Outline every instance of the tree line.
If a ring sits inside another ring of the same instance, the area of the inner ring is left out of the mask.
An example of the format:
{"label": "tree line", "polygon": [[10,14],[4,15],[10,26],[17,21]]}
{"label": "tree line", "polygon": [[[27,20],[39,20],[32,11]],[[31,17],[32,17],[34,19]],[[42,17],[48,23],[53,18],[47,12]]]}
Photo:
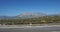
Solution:
{"label": "tree line", "polygon": [[19,19],[21,18],[17,19],[0,19],[0,24],[3,25],[3,24],[8,25],[19,25],[28,24],[32,23],[30,24],[43,24],[56,23],[60,23],[60,16],[43,16],[41,17],[35,18],[31,18]]}

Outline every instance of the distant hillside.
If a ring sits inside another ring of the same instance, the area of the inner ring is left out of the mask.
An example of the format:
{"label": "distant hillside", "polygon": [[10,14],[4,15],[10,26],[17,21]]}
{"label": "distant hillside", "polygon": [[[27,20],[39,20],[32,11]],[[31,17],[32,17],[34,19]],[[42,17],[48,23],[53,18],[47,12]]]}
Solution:
{"label": "distant hillside", "polygon": [[[1,17],[5,19],[0,19],[0,24],[11,25],[20,25],[25,24],[23,25],[27,24],[31,24],[29,23],[34,24],[53,24],[51,23],[55,24],[53,23],[57,24],[56,23],[60,25],[60,15],[47,15],[43,14],[45,15],[41,14],[43,15],[39,14],[35,14],[35,12],[32,16],[32,14],[29,14],[25,15],[27,14],[22,14],[21,16],[21,14],[17,16],[11,17],[5,17],[7,16]],[[35,16],[36,15],[38,16]],[[29,18],[30,17],[32,18]],[[8,18],[9,18],[9,19],[8,20]],[[6,21],[6,19],[7,19],[7,20]]]}
{"label": "distant hillside", "polygon": [[7,16],[0,16],[0,19],[9,19],[11,17]]}
{"label": "distant hillside", "polygon": [[26,18],[34,18],[44,16],[46,16],[46,14],[42,13],[34,13],[28,12],[30,13],[24,13],[17,16],[17,17]]}
{"label": "distant hillside", "polygon": [[7,16],[0,16],[0,19],[14,19],[25,18],[35,18],[43,16],[46,16],[46,14],[42,13],[36,13],[26,12],[28,13],[23,13],[13,17]]}

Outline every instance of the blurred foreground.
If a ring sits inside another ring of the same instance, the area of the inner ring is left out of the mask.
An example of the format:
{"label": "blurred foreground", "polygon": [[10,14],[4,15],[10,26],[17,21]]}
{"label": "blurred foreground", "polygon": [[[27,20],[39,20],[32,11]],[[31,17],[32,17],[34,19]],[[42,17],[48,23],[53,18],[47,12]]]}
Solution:
{"label": "blurred foreground", "polygon": [[51,25],[39,26],[25,26],[13,25],[8,25],[10,26],[6,25],[4,26],[0,26],[0,32],[60,32],[60,25]]}

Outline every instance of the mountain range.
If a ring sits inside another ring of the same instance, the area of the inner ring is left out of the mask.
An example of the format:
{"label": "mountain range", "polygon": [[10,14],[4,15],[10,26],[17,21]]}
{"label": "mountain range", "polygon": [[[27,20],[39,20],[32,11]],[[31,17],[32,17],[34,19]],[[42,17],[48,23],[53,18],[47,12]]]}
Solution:
{"label": "mountain range", "polygon": [[46,16],[46,14],[42,13],[38,13],[26,12],[28,13],[23,13],[16,16],[11,17],[9,16],[0,16],[0,19],[11,19],[22,18],[33,18],[37,17]]}
{"label": "mountain range", "polygon": [[[44,13],[38,13],[26,12],[28,13],[23,13],[16,16],[11,17],[9,16],[0,16],[0,19],[18,19],[21,18],[19,19],[26,18],[35,18],[45,16],[50,16]],[[52,16],[57,16],[55,15],[49,15]],[[57,15],[59,16],[58,13]]]}

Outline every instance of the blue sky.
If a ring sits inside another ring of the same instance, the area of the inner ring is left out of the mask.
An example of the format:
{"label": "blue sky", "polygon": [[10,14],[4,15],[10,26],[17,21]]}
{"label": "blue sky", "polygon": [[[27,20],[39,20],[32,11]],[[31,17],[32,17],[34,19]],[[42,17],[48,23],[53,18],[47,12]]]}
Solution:
{"label": "blue sky", "polygon": [[49,14],[53,14],[60,13],[60,0],[0,0],[0,16],[15,16],[25,12],[39,12]]}

